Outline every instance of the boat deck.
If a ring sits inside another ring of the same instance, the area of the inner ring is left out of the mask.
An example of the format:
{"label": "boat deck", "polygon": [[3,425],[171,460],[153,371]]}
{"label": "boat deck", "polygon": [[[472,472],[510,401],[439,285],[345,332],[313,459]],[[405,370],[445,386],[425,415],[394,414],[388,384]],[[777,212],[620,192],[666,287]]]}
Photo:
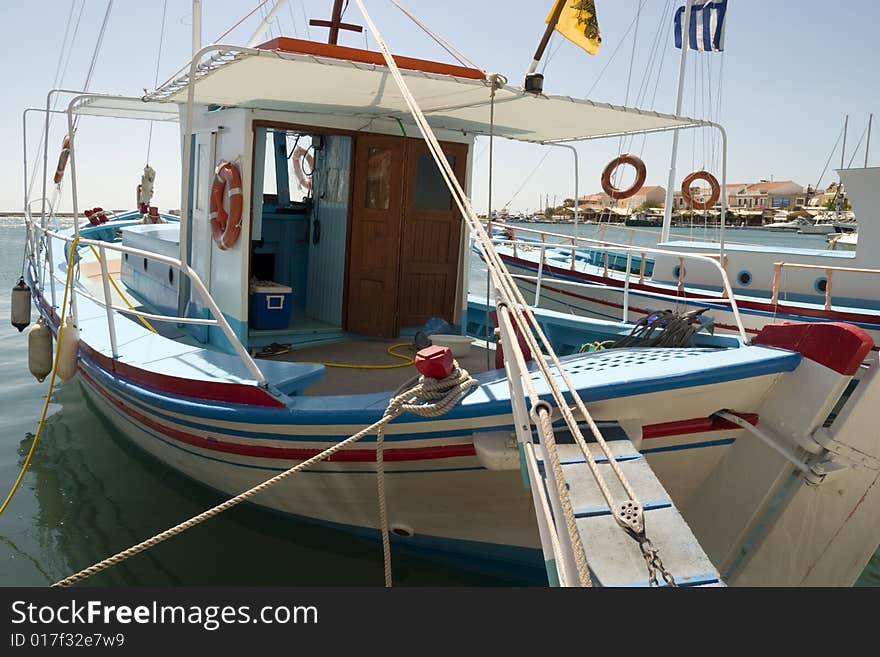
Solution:
{"label": "boat deck", "polygon": [[[335,367],[326,365],[332,363],[348,365],[371,366],[397,365],[406,362],[388,354],[387,349],[393,345],[400,344],[406,340],[356,339],[299,348],[293,347],[288,352],[272,356],[258,356],[258,364],[262,364],[264,360],[324,364],[325,368],[320,381],[306,388],[303,393],[310,396],[372,393],[383,391],[392,391],[418,374],[415,366],[411,364],[400,367],[378,368]],[[494,368],[495,354],[475,342],[468,355],[457,358],[459,365],[474,375]],[[412,344],[395,348],[396,353],[414,358],[416,350]]]}

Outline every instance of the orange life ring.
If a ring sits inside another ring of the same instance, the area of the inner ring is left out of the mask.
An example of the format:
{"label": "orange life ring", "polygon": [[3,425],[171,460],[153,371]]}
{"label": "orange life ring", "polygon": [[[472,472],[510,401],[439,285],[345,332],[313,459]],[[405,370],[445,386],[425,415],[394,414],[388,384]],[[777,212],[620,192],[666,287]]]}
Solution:
{"label": "orange life ring", "polygon": [[[642,187],[646,178],[646,167],[643,161],[637,156],[630,154],[622,154],[608,163],[602,173],[601,184],[604,191],[611,199],[617,200],[629,198],[637,193]],[[636,171],[636,177],[631,186],[625,189],[621,190],[614,187],[611,182],[611,177],[616,168],[623,164],[628,164],[634,167]]]}
{"label": "orange life ring", "polygon": [[54,176],[54,184],[60,184],[63,179],[64,174],[69,157],[70,151],[70,139],[69,135],[66,135],[63,140],[61,153],[60,151],[58,162]]}
{"label": "orange life ring", "polygon": [[[711,208],[718,200],[720,196],[720,186],[716,178],[710,173],[704,170],[700,170],[691,173],[683,180],[681,189],[682,199],[694,209],[701,210],[705,210]],[[697,180],[703,180],[709,184],[711,191],[709,198],[705,201],[697,201],[692,199],[690,192],[691,185]]]}
{"label": "orange life ring", "polygon": [[[240,171],[232,162],[224,161],[217,166],[211,194],[210,209],[210,223],[213,238],[221,250],[227,250],[236,242],[240,234],[243,202]],[[224,208],[224,196],[229,183],[228,193],[229,197],[229,214]]]}
{"label": "orange life ring", "polygon": [[292,156],[293,161],[294,173],[301,187],[307,192],[311,191],[312,183],[311,173],[307,175],[303,171],[301,162],[304,157],[312,173],[314,170],[314,159],[307,149],[301,146],[297,146],[294,150]]}

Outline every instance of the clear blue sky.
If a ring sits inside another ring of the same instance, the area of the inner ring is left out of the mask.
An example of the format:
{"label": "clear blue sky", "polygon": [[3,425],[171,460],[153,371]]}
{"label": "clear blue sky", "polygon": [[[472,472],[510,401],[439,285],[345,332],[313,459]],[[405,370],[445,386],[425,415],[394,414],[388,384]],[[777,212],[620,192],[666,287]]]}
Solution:
{"label": "clear blue sky", "polygon": [[[683,114],[708,117],[707,93],[694,93],[694,83],[704,90],[711,75],[713,109],[717,109],[717,82],[722,79],[720,119],[730,133],[729,182],[746,182],[766,177],[815,185],[848,112],[850,119],[847,160],[865,127],[869,111],[880,115],[880,61],[876,44],[880,4],[868,0],[828,1],[730,0],[722,74],[721,54],[690,53]],[[668,31],[673,7],[683,0],[644,0],[633,59],[633,30],[624,36],[636,15],[640,0],[596,0],[603,45],[594,58],[556,36],[551,44],[545,84],[547,93],[584,97],[619,104],[625,101],[628,74],[632,60],[631,105],[642,87],[657,29],[663,28],[657,58],[640,106],[670,113],[674,107],[679,54]],[[2,36],[7,55],[0,65],[3,94],[0,109],[0,209],[19,209],[22,201],[21,112],[27,106],[43,106],[57,70],[59,52],[72,0],[5,1]],[[553,0],[399,0],[406,7],[485,69],[507,75],[513,84],[519,84],[539,38]],[[80,188],[83,206],[131,207],[146,155],[147,123],[84,118],[78,131]],[[90,89],[138,96],[154,84],[163,0],[116,0]],[[546,149],[501,141],[496,148],[494,208],[508,203],[512,210],[535,210],[541,193],[562,199],[574,195],[570,153],[556,148],[529,178]],[[449,57],[386,0],[368,0],[367,5],[394,52],[448,62]],[[163,209],[180,207],[178,127],[154,127],[151,163],[158,171],[156,200]],[[190,0],[169,0],[159,82],[185,64],[190,50]],[[63,82],[66,87],[82,87],[107,1],[87,0]],[[257,1],[203,0],[203,43],[210,43],[256,5]],[[580,194],[598,191],[601,168],[621,147],[616,140],[581,145]],[[671,136],[664,133],[622,148],[642,154],[648,167],[648,184],[667,184]],[[291,0],[278,17],[284,35],[305,37],[304,18],[329,18],[331,0]],[[682,137],[677,182],[694,166],[713,168],[711,138],[698,132]],[[476,148],[474,198],[477,208],[485,211],[487,152],[482,142]],[[259,11],[223,40],[243,44],[259,22]],[[54,165],[63,133],[62,121],[56,121],[50,139],[50,171]],[[875,124],[872,164],[880,164],[880,116]],[[343,33],[340,44],[364,47],[364,35]],[[29,126],[31,149],[35,148],[39,125],[35,117]],[[362,23],[353,1],[345,20]],[[839,153],[822,182],[833,181]],[[323,40],[327,31],[310,27],[312,39]],[[860,165],[864,158],[861,148],[854,162]],[[62,206],[69,207],[69,189]]]}

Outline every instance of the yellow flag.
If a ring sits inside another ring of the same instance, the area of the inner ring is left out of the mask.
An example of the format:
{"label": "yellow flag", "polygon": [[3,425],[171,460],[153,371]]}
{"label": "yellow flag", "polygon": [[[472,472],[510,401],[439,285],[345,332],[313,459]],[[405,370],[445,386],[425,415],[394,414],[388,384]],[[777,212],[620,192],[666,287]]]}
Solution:
{"label": "yellow flag", "polygon": [[560,34],[592,55],[597,54],[601,41],[595,7],[595,0],[557,0],[546,21],[549,24],[560,3],[564,5],[555,28]]}

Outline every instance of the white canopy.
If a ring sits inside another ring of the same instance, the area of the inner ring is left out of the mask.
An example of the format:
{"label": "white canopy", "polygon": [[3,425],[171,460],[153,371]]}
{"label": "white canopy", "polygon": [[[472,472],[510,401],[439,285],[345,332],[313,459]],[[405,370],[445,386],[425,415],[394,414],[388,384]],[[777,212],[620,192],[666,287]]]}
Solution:
{"label": "white canopy", "polygon": [[162,121],[179,121],[179,111],[176,106],[160,103],[148,102],[141,98],[102,95],[98,94],[84,94],[84,97],[76,102],[73,110],[74,114],[82,115]]}
{"label": "white canopy", "polygon": [[[405,102],[385,66],[334,58],[277,51],[237,48],[227,50],[201,67],[195,81],[194,98],[196,103],[370,119],[390,117],[412,125]],[[508,85],[496,90],[494,134],[515,140],[540,143],[574,141],[629,133],[708,125],[703,121],[567,97],[530,94]],[[433,127],[475,135],[489,135],[490,97],[491,86],[488,81],[403,69],[403,74],[411,91]],[[157,104],[186,103],[188,75],[167,83],[144,98]]]}

